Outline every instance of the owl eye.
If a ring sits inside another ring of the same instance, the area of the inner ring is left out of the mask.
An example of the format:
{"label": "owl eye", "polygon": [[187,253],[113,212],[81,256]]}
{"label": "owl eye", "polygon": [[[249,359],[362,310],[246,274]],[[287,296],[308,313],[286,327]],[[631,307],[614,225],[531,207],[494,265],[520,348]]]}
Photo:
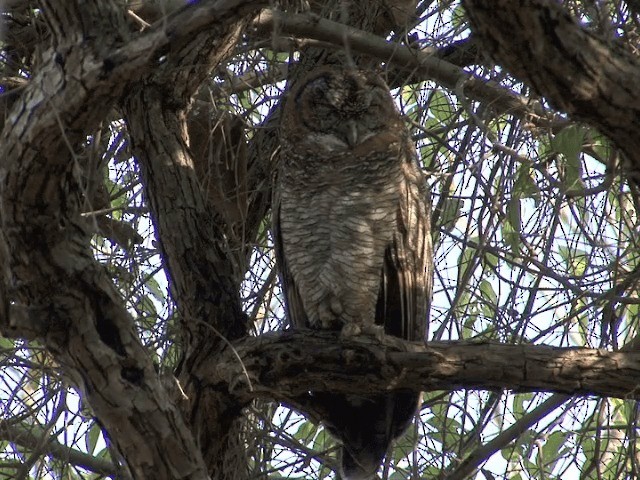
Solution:
{"label": "owl eye", "polygon": [[329,91],[328,77],[322,76],[313,80],[313,81],[306,85],[298,92],[294,100],[296,105],[300,108],[306,103],[310,103],[315,104],[322,101],[328,89]]}
{"label": "owl eye", "polygon": [[313,116],[317,124],[317,128],[323,131],[329,130],[334,123],[335,112],[333,108],[327,105],[317,105]]}

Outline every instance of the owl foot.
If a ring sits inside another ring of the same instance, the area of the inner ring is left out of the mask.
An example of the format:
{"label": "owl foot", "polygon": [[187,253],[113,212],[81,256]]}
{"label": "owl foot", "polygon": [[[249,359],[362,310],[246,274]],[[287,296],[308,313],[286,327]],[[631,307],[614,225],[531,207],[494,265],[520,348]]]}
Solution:
{"label": "owl foot", "polygon": [[346,324],[342,327],[340,335],[341,339],[347,339],[356,336],[360,335],[362,332],[362,327],[360,324],[351,322]]}
{"label": "owl foot", "polygon": [[382,326],[371,324],[365,324],[355,323],[351,322],[344,325],[342,328],[340,335],[341,339],[348,339],[353,337],[362,335],[371,336],[382,342],[385,335],[384,333],[384,329]]}
{"label": "owl foot", "polygon": [[371,324],[363,325],[362,332],[363,335],[367,335],[373,337],[380,342],[382,342],[385,336],[384,327],[380,325]]}

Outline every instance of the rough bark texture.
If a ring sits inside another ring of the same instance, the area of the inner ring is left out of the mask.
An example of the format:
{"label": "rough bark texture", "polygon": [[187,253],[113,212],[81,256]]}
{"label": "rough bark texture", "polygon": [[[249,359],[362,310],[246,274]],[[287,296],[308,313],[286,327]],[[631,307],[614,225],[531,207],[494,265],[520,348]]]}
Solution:
{"label": "rough bark texture", "polygon": [[550,391],[574,395],[594,395],[623,398],[640,398],[640,353],[578,348],[563,348],[535,345],[515,345],[491,343],[467,343],[431,342],[426,346],[416,342],[404,342],[386,336],[382,344],[373,338],[360,338],[341,342],[335,333],[302,331],[268,334],[235,342],[222,356],[217,369],[209,374],[207,382],[219,388],[225,384],[241,402],[260,395],[293,402],[313,386],[314,390],[350,393],[371,393],[393,389],[449,390],[461,388],[494,389],[510,389],[518,391]]}
{"label": "rough bark texture", "polygon": [[[256,187],[270,178],[265,165],[247,174],[245,191],[258,192],[250,198],[243,245],[229,245],[193,172],[185,123],[189,101],[211,68],[229,55],[251,11],[263,2],[220,1],[199,3],[170,13],[138,35],[115,1],[88,9],[73,2],[43,2],[44,31],[50,33],[51,48],[43,53],[30,82],[14,107],[3,134],[4,214],[5,235],[0,250],[3,260],[2,329],[5,334],[43,340],[84,394],[125,459],[134,477],[200,478],[209,473],[218,478],[240,478],[227,459],[233,427],[243,404],[225,392],[203,388],[200,379],[214,368],[223,337],[235,339],[247,332],[237,292],[244,270],[229,252],[246,247],[268,208],[268,189]],[[90,232],[80,215],[83,192],[83,159],[76,154],[87,137],[109,113],[122,95],[132,146],[142,170],[146,189],[185,333],[185,354],[179,375],[189,399],[185,406],[186,424],[161,384],[113,285],[92,257],[89,246]],[[361,26],[388,29],[372,12],[387,8],[379,1],[374,10],[363,9],[354,2],[350,15]],[[386,11],[385,23],[399,13]],[[343,12],[326,4],[328,13]]]}
{"label": "rough bark texture", "polygon": [[621,44],[602,38],[588,30],[571,17],[560,3],[553,0],[528,0],[515,3],[508,1],[464,0],[464,4],[474,32],[490,54],[513,75],[532,86],[556,107],[576,118],[588,122],[610,137],[627,156],[631,173],[637,180],[640,169],[640,137],[636,134],[640,129],[640,94],[635,86],[640,75],[640,59],[623,48]]}
{"label": "rough bark texture", "polygon": [[[196,174],[207,160],[199,156],[194,163],[193,155],[217,154],[213,163],[222,163],[224,150],[210,151],[198,147],[196,133],[191,122],[191,132],[194,138],[190,146],[187,121],[189,102],[211,69],[231,54],[249,20],[240,9],[232,21],[217,24],[186,42],[158,68],[136,86],[125,98],[123,104],[134,153],[141,167],[146,193],[170,278],[172,296],[178,307],[182,328],[184,355],[177,375],[187,397],[183,410],[212,478],[242,479],[247,463],[243,449],[239,447],[238,422],[244,404],[236,402],[223,391],[201,388],[200,374],[215,369],[218,352],[224,344],[224,338],[237,339],[247,333],[246,319],[240,304],[239,292],[246,265],[244,261],[253,242],[242,236],[232,236],[219,211],[220,205],[211,205],[212,193]],[[248,182],[245,165],[245,175],[214,179],[214,183],[226,181],[226,191],[247,192]],[[246,226],[252,233],[257,227]]]}
{"label": "rough bark texture", "polygon": [[[107,430],[120,433],[112,437],[134,476],[149,476],[163,469],[165,477],[206,478],[206,472],[193,440],[178,410],[172,405],[160,383],[148,354],[139,342],[132,320],[107,275],[93,259],[87,226],[79,215],[82,184],[78,183],[83,159],[74,157],[74,150],[78,151],[89,126],[95,126],[105,115],[114,98],[110,67],[104,60],[122,42],[123,29],[118,7],[108,1],[90,8],[70,3],[43,2],[42,8],[52,34],[52,48],[43,54],[40,68],[13,110],[2,137],[3,179],[3,230],[11,257],[11,269],[15,277],[15,299],[48,310],[48,325],[43,340],[82,391]],[[113,34],[99,43],[86,42],[86,33],[95,28],[110,30]]]}
{"label": "rough bark texture", "polygon": [[[106,273],[94,259],[89,245],[90,230],[81,215],[84,159],[79,153],[87,135],[106,117],[123,91],[153,67],[151,60],[161,53],[178,55],[180,46],[214,23],[221,30],[235,27],[258,2],[239,7],[242,2],[220,2],[178,13],[173,19],[184,27],[177,33],[174,23],[166,22],[163,29],[153,29],[132,39],[120,5],[106,1],[88,5],[78,2],[42,2],[41,7],[52,43],[43,51],[29,84],[13,106],[2,134],[2,242],[3,292],[2,333],[41,339],[83,394],[125,460],[132,476],[140,478],[208,478],[207,468],[197,444],[182,415],[162,385],[147,351],[141,345],[132,319]],[[184,70],[182,82],[196,87],[203,78]],[[8,301],[14,301],[11,311],[20,315],[9,314]]]}

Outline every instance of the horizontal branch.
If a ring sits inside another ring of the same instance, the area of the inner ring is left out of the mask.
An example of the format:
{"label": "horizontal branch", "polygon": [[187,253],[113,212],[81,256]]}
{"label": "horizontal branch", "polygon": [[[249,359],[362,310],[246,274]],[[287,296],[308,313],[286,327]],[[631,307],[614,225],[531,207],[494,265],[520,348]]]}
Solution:
{"label": "horizontal branch", "polygon": [[369,393],[395,389],[403,389],[427,391],[466,388],[472,389],[556,392],[573,395],[590,395],[640,399],[640,353],[614,352],[596,349],[484,343],[431,342],[427,346],[386,336],[381,342],[368,336],[342,340],[335,332],[285,331],[240,340],[220,358],[217,369],[203,374],[202,381],[223,389],[225,385],[243,403],[261,395],[285,401],[297,398],[311,390],[350,393]]}

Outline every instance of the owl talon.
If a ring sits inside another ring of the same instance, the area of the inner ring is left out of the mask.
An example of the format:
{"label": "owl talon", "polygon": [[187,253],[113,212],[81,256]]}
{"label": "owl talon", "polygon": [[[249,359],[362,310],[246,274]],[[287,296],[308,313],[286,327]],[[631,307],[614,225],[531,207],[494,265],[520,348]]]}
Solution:
{"label": "owl talon", "polygon": [[380,325],[369,324],[362,327],[362,334],[365,335],[371,336],[380,342],[382,342],[385,336],[384,327]]}
{"label": "owl talon", "polygon": [[340,335],[340,339],[348,339],[360,335],[363,331],[360,325],[354,322],[346,323],[342,328]]}
{"label": "owl talon", "polygon": [[340,335],[341,339],[348,339],[357,336],[364,335],[374,337],[381,343],[385,336],[383,327],[379,325],[363,324],[353,322],[343,325]]}

